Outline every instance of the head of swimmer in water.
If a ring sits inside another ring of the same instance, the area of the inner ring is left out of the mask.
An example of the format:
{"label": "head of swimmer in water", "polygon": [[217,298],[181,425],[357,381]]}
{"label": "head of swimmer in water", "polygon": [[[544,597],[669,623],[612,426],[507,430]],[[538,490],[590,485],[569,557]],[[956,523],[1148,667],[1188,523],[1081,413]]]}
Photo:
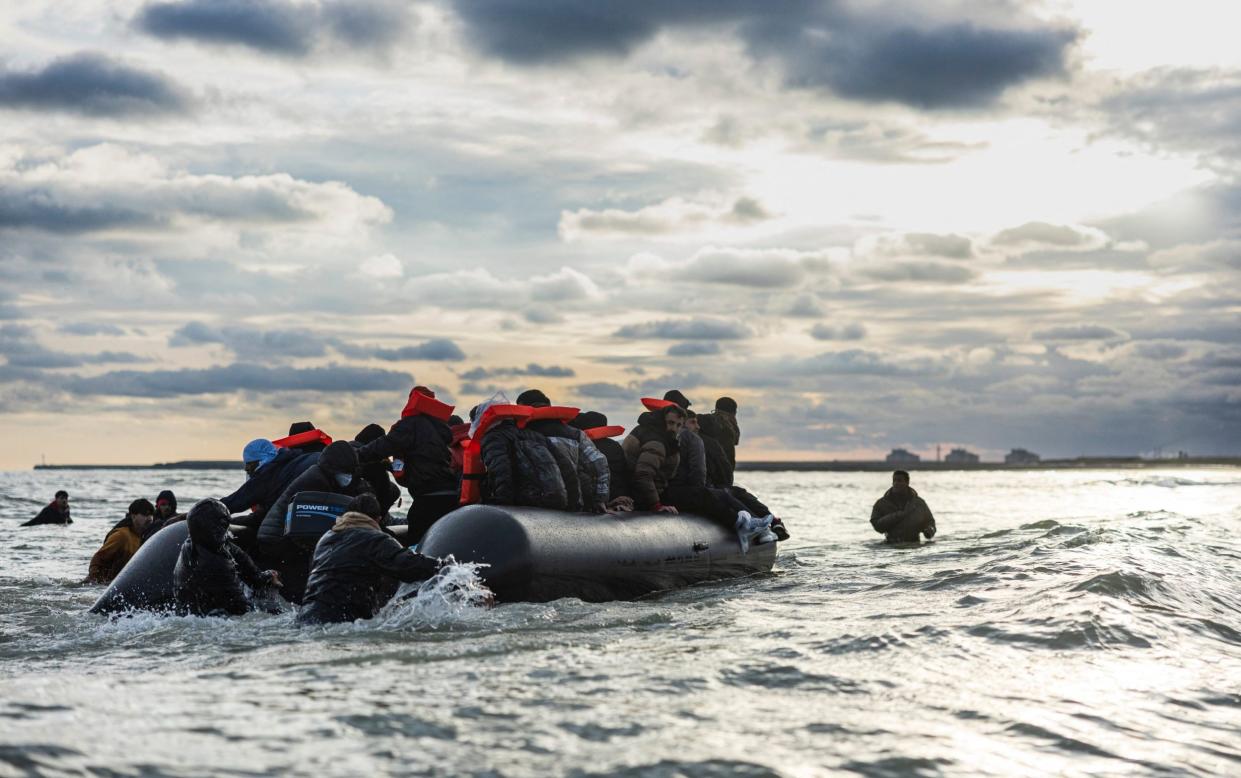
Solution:
{"label": "head of swimmer in water", "polygon": [[56,492],[54,502],[58,509],[62,512],[68,508],[69,504],[69,497],[67,491],[61,490]]}
{"label": "head of swimmer in water", "polygon": [[148,499],[137,499],[130,504],[127,514],[132,523],[134,531],[141,535],[147,528],[153,520],[155,509]]}
{"label": "head of swimmer in water", "polygon": [[897,470],[893,473],[892,480],[892,489],[895,494],[899,496],[908,496],[911,492],[909,472]]}

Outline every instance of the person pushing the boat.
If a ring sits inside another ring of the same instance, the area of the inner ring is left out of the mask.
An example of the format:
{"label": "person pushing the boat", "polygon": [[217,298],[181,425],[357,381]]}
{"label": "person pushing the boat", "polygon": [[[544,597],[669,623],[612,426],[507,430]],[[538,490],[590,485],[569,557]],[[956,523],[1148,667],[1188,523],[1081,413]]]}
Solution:
{"label": "person pushing the boat", "polygon": [[243,582],[256,591],[281,586],[280,575],[274,570],[260,571],[249,555],[234,542],[229,533],[230,513],[222,501],[210,497],[196,503],[187,514],[189,536],[182,544],[173,574],[175,606],[178,614],[202,616],[242,615],[254,609],[253,600],[242,587]]}
{"label": "person pushing the boat", "polygon": [[921,534],[930,540],[937,532],[935,520],[927,504],[910,485],[909,472],[897,470],[893,474],[891,488],[872,507],[871,525],[876,531],[885,534],[886,543],[919,543]]}

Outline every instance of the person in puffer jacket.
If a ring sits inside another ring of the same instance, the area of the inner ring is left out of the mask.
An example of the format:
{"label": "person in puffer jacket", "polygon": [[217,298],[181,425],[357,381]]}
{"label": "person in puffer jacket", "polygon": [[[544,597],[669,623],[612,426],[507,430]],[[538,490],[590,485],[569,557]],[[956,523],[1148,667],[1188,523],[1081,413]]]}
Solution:
{"label": "person in puffer jacket", "polygon": [[684,421],[684,411],[674,404],[655,411],[649,411],[639,416],[637,425],[624,440],[622,446],[628,466],[633,499],[637,510],[677,513],[677,508],[661,502],[669,481],[676,473],[680,460],[677,438]]}
{"label": "person in puffer jacket", "polygon": [[[610,472],[607,459],[584,432],[561,421],[546,419],[531,422],[525,427],[544,436],[571,466],[570,470],[571,476],[566,478],[566,489],[570,498],[567,510],[587,510],[594,513],[605,513],[610,499]],[[536,408],[551,406],[550,401],[544,393],[536,389],[524,392],[518,396],[516,403]],[[580,497],[576,502],[572,499],[575,490]],[[572,488],[571,481],[576,481],[577,489]]]}
{"label": "person in puffer jacket", "polygon": [[482,494],[484,503],[507,505],[524,505],[565,511],[569,501],[563,475],[550,441],[538,432],[519,428],[513,420],[506,419],[490,425],[481,442],[481,453],[486,473]]}
{"label": "person in puffer jacket", "polygon": [[[607,416],[597,411],[583,411],[570,424],[587,434],[600,452],[607,460],[609,471],[609,508],[631,511],[633,506],[632,493],[629,482],[628,467],[622,444],[610,437],[595,437],[591,435],[591,430],[600,430],[609,426]],[[616,435],[624,430],[617,426]]]}
{"label": "person in puffer jacket", "polygon": [[303,625],[370,619],[385,602],[393,590],[385,584],[387,579],[409,582],[426,580],[435,575],[441,565],[440,561],[411,551],[383,531],[379,524],[379,505],[372,495],[362,495],[353,501],[331,529],[320,538],[315,550],[302,608],[296,622]]}
{"label": "person in puffer jacket", "polygon": [[245,583],[255,591],[282,584],[278,574],[271,570],[260,572],[248,554],[233,542],[229,534],[230,513],[224,503],[211,497],[194,504],[187,516],[189,536],[182,545],[173,574],[174,595],[177,612],[182,615],[210,616],[215,615],[242,615],[253,609],[253,604],[241,584]]}

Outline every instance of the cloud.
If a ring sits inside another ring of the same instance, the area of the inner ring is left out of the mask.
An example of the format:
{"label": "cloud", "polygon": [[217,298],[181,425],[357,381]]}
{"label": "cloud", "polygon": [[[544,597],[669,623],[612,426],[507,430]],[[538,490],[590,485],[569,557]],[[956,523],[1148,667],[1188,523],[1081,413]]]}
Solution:
{"label": "cloud", "polygon": [[1122,333],[1107,326],[1089,324],[1082,324],[1051,327],[1033,332],[1034,338],[1047,341],[1074,341],[1107,340],[1128,337]]}
{"label": "cloud", "polygon": [[1188,349],[1184,346],[1175,342],[1161,341],[1147,341],[1130,343],[1130,353],[1140,358],[1161,362],[1178,360],[1188,354]]}
{"label": "cloud", "polygon": [[17,324],[0,325],[0,356],[5,357],[7,367],[27,369],[60,369],[102,364],[132,364],[148,362],[147,358],[127,352],[103,351],[85,354],[63,352],[48,348],[39,343],[32,328]]}
{"label": "cloud", "polygon": [[746,227],[773,218],[758,201],[750,197],[706,203],[690,201],[680,197],[673,197],[656,204],[633,211],[609,209],[599,211],[588,209],[561,212],[558,231],[563,241],[572,242],[593,238],[629,238],[659,235],[689,234],[726,228]]}
{"label": "cloud", "polygon": [[110,143],[84,147],[56,160],[0,157],[0,229],[32,229],[58,233],[76,233],[123,229],[173,230],[196,224],[224,223],[251,229],[288,224],[317,225],[319,241],[334,234],[351,235],[359,229],[390,221],[391,211],[376,198],[361,196],[341,182],[311,183],[281,173],[258,176],[197,175],[170,169],[152,155],[135,153]]}
{"label": "cloud", "polygon": [[123,328],[112,324],[81,321],[79,322],[68,322],[60,325],[57,330],[66,334],[82,336],[122,336],[126,333]]}
{"label": "cloud", "polygon": [[359,267],[360,274],[366,277],[383,280],[402,277],[404,273],[403,265],[397,257],[389,252],[384,254],[373,256],[363,261]]}
{"label": "cloud", "polygon": [[60,111],[98,117],[128,117],[155,116],[187,113],[192,107],[193,101],[186,91],[161,73],[139,69],[99,53],[82,52],[53,60],[41,69],[22,71],[0,69],[0,108]]}
{"label": "cloud", "polygon": [[1157,251],[1149,255],[1148,262],[1150,266],[1167,273],[1235,273],[1241,270],[1241,240],[1219,240],[1203,244],[1187,244],[1168,249]]}
{"label": "cloud", "polygon": [[631,400],[637,398],[637,392],[634,387],[605,382],[592,382],[574,386],[575,393],[581,396],[593,399],[608,400]]}
{"label": "cloud", "polygon": [[1020,226],[1004,230],[996,234],[991,240],[992,245],[1004,247],[1015,247],[1026,249],[1041,247],[1049,247],[1063,250],[1072,249],[1091,250],[1100,248],[1108,243],[1107,235],[1096,228],[1052,224],[1044,222],[1028,222]]}
{"label": "cloud", "polygon": [[967,237],[955,234],[913,233],[907,233],[904,240],[916,253],[955,259],[968,259],[974,256],[972,241]]}
{"label": "cloud", "polygon": [[732,320],[699,317],[690,319],[674,319],[648,322],[623,326],[614,333],[614,337],[633,339],[719,340],[737,340],[752,337],[754,333],[748,326],[740,322]]}
{"label": "cloud", "polygon": [[406,390],[415,383],[413,377],[406,373],[385,370],[337,365],[309,368],[270,367],[236,362],[231,365],[197,369],[142,371],[114,371],[95,376],[65,378],[62,384],[66,390],[80,394],[156,398],[249,391],[262,393],[298,391],[340,393],[383,391],[401,392]]}
{"label": "cloud", "polygon": [[817,340],[832,341],[838,341],[859,340],[865,337],[867,331],[863,325],[855,323],[834,326],[821,322],[815,324],[809,331],[810,335]]}
{"label": "cloud", "polygon": [[689,357],[715,355],[721,353],[721,348],[719,344],[714,342],[697,342],[691,341],[689,342],[674,344],[667,349],[667,355],[674,357]]}
{"label": "cloud", "polygon": [[1016,17],[1006,27],[988,27],[964,19],[968,5],[958,11],[963,18],[941,20],[918,14],[916,8],[903,11],[898,21],[883,8],[833,2],[696,0],[669,3],[658,0],[595,0],[589,3],[561,0],[530,3],[519,0],[455,0],[454,8],[465,23],[467,39],[486,54],[520,66],[547,65],[590,57],[624,57],[665,29],[711,30],[718,34],[735,31],[753,58],[778,65],[788,86],[826,90],[862,101],[892,101],[923,108],[971,108],[992,104],[1007,88],[1038,78],[1060,76],[1065,72],[1067,51],[1080,35],[1075,29],[1058,25],[1043,25]]}
{"label": "cloud", "polygon": [[602,296],[598,287],[588,276],[572,268],[563,267],[558,271],[548,275],[534,277],[529,281],[530,298],[537,302],[561,302],[575,300],[596,299]]}
{"label": "cloud", "polygon": [[802,318],[817,318],[826,314],[827,310],[816,295],[806,293],[798,296],[784,311],[784,315]]}
{"label": "cloud", "polygon": [[338,352],[353,358],[371,358],[386,361],[460,361],[465,359],[466,355],[454,341],[442,338],[435,338],[416,345],[391,348],[351,345],[335,339],[331,343]]}
{"label": "cloud", "polygon": [[339,0],[335,2],[292,2],[288,0],[182,0],[178,2],[151,2],[142,7],[132,21],[136,28],[152,36],[168,40],[185,39],[209,45],[234,45],[273,55],[297,58],[306,57],[318,49],[330,47],[385,51],[406,36],[414,23],[409,6],[396,0]]}
{"label": "cloud", "polygon": [[925,262],[909,261],[881,263],[865,267],[858,271],[861,276],[880,281],[891,282],[922,282],[929,283],[962,284],[975,278],[977,274],[974,270],[959,265],[936,262]]}
{"label": "cloud", "polygon": [[743,249],[708,247],[695,253],[688,263],[678,271],[677,276],[682,279],[712,283],[764,288],[788,288],[797,286],[807,277],[807,265],[817,268],[825,265],[828,261],[826,255],[805,253],[782,249]]}
{"label": "cloud", "polygon": [[574,377],[577,373],[571,368],[553,365],[541,365],[537,363],[530,363],[524,367],[502,368],[474,368],[459,375],[463,380],[474,381],[522,376],[528,376],[554,378]]}

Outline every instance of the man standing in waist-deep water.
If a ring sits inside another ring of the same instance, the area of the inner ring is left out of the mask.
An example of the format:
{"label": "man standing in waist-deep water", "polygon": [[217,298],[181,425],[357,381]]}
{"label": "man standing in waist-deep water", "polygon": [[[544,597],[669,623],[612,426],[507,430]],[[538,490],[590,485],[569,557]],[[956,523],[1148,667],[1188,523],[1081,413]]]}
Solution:
{"label": "man standing in waist-deep water", "polygon": [[88,575],[85,581],[91,583],[111,583],[142,545],[145,532],[152,522],[155,510],[149,500],[139,498],[131,503],[125,517],[108,532],[101,547],[93,556],[90,562]]}
{"label": "man standing in waist-deep water", "polygon": [[892,477],[892,487],[875,504],[872,511],[871,524],[876,531],[885,534],[887,543],[920,542],[920,534],[931,540],[937,530],[934,518],[927,504],[910,485],[909,472],[895,471]]}
{"label": "man standing in waist-deep water", "polygon": [[54,496],[54,500],[47,505],[34,517],[19,526],[32,526],[44,524],[71,524],[68,494],[66,490],[58,490]]}

